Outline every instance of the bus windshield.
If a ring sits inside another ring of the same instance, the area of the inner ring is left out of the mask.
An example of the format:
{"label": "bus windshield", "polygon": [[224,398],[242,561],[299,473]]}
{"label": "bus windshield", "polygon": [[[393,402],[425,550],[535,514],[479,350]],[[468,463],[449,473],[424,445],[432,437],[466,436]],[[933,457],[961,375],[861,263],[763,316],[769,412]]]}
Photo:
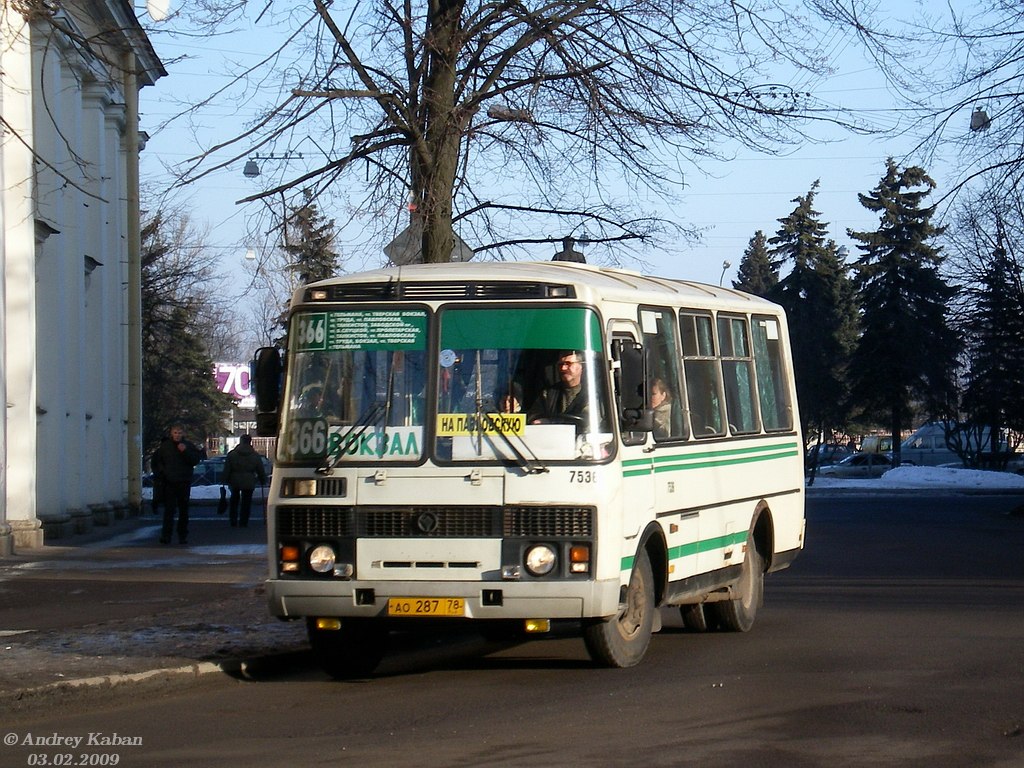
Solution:
{"label": "bus windshield", "polygon": [[426,309],[350,310],[298,313],[293,317],[289,330],[291,354],[277,459],[286,462],[321,461],[330,455],[331,461],[418,461],[423,453],[424,401],[427,385],[427,310]]}
{"label": "bus windshield", "polygon": [[439,322],[435,454],[439,461],[472,462],[484,460],[525,461],[570,460],[599,461],[611,455],[612,435],[605,369],[602,363],[600,318],[591,309],[572,307],[489,309],[463,307],[442,309]]}

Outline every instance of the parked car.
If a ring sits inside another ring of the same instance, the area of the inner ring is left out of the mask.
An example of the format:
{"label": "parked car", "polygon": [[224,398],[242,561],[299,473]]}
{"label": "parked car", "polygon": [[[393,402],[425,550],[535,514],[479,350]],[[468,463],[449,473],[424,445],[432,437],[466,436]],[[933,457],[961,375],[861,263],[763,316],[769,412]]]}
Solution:
{"label": "parked car", "polygon": [[846,446],[838,444],[816,444],[809,449],[805,462],[805,472],[810,472],[812,467],[816,465],[819,468],[832,465],[838,463],[853,454],[854,452]]}
{"label": "parked car", "polygon": [[861,452],[852,455],[833,465],[822,467],[818,470],[818,476],[823,477],[850,478],[875,478],[879,477],[892,468],[892,455],[887,453],[869,453]]}
{"label": "parked car", "polygon": [[224,456],[216,456],[200,461],[193,469],[193,473],[192,486],[216,485],[221,483],[221,478],[226,457]]}
{"label": "parked car", "polygon": [[1000,440],[997,452],[993,454],[990,440],[991,432],[989,428],[969,428],[952,423],[930,422],[921,426],[901,444],[901,463],[928,466],[961,465],[962,461],[957,449],[979,461],[983,466],[994,458],[1008,459],[1010,453],[1005,440]]}

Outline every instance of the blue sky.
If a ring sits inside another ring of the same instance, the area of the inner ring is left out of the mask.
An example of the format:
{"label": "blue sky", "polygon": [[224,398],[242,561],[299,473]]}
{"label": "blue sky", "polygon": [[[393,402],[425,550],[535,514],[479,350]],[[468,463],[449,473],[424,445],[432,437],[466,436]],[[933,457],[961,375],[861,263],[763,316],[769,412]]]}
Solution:
{"label": "blue sky", "polygon": [[[880,138],[850,135],[834,130],[824,137],[830,142],[807,144],[781,156],[765,156],[738,149],[728,162],[703,162],[701,172],[687,172],[682,202],[661,213],[703,230],[701,242],[673,243],[641,254],[653,274],[717,283],[723,278],[732,279],[745,246],[758,228],[772,236],[779,220],[793,209],[792,199],[807,192],[814,180],[821,180],[815,203],[831,237],[854,252],[845,230],[876,228],[878,219],[858,204],[856,194],[871,191],[883,173],[886,156],[923,164],[941,185],[948,183],[943,166],[910,154],[916,140],[911,136]],[[199,151],[201,143],[230,138],[254,115],[254,105],[236,106],[226,98],[218,99],[200,113],[201,133],[194,137],[183,125],[157,132],[157,126],[182,109],[180,104],[212,93],[223,80],[217,73],[226,71],[230,61],[248,65],[259,55],[260,37],[242,31],[232,36],[208,41],[174,41],[154,33],[153,44],[167,66],[170,75],[141,93],[142,128],[152,133],[142,158],[143,182],[163,189],[170,183],[161,166],[183,162]],[[257,185],[242,176],[243,160],[184,189],[180,196],[196,225],[208,228],[219,271],[232,275],[233,290],[241,293],[247,281],[244,269],[245,253],[267,228],[260,203],[238,206],[234,202],[258,190]],[[832,76],[788,83],[813,93],[817,100],[854,109],[864,122],[881,130],[897,127],[903,119],[881,77],[856,53],[837,38],[832,38],[836,71]],[[262,162],[264,179],[301,171],[308,160]],[[383,253],[349,261],[346,269],[372,268],[384,263]],[[343,254],[360,236],[347,230],[340,243]],[[549,258],[554,248],[540,246],[532,255],[539,259]],[[295,147],[295,151],[315,154],[315,147]],[[913,0],[906,0],[897,6],[915,7]],[[184,55],[190,58],[177,64],[174,59]],[[969,115],[963,115],[965,134]],[[344,218],[329,210],[327,216]],[[374,243],[369,253],[379,252]]]}

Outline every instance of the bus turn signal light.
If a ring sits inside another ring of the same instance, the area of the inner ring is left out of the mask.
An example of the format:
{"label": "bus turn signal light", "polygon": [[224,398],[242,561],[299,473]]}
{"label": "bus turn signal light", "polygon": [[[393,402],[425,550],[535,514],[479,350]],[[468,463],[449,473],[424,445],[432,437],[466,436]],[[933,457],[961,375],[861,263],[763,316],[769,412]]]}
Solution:
{"label": "bus turn signal light", "polygon": [[280,564],[282,573],[295,573],[299,571],[300,548],[296,546],[282,546],[280,549]]}
{"label": "bus turn signal light", "polygon": [[590,569],[590,547],[586,545],[573,545],[570,550],[570,573],[588,573]]}

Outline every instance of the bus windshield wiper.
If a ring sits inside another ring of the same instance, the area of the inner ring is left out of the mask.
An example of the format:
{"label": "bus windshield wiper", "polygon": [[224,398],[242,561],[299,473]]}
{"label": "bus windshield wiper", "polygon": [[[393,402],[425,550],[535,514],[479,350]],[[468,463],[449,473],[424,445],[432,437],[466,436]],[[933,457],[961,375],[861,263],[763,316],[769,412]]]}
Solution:
{"label": "bus windshield wiper", "polygon": [[475,421],[477,430],[478,454],[482,452],[483,436],[483,424],[486,422],[490,429],[490,433],[499,435],[502,441],[514,455],[517,463],[527,474],[537,474],[549,472],[547,467],[540,463],[524,440],[523,444],[531,455],[527,456],[516,446],[512,440],[503,430],[501,424],[497,423],[492,414],[486,412],[478,383],[477,389]]}
{"label": "bus windshield wiper", "polygon": [[[481,372],[481,352],[477,350],[476,355],[475,418],[478,445],[477,449],[478,455],[482,453],[483,437],[483,426],[485,419],[492,433],[498,434],[504,443],[513,454],[518,465],[529,474],[538,474],[548,472],[548,468],[540,463],[536,456],[530,450],[531,456],[527,457],[513,442],[509,436],[501,429],[501,425],[497,423],[491,414],[485,411],[480,370]],[[523,441],[524,446],[529,450],[529,446]]]}
{"label": "bus windshield wiper", "polygon": [[374,425],[388,412],[385,404],[375,401],[360,418],[356,420],[340,438],[338,444],[339,448],[338,454],[332,459],[329,453],[322,464],[315,469],[316,474],[327,475],[332,473],[334,468],[339,464],[344,453],[344,447],[354,432],[356,442],[364,434],[369,427]]}
{"label": "bus windshield wiper", "polygon": [[479,424],[481,419],[485,419],[490,428],[492,434],[498,434],[504,443],[514,455],[519,466],[529,474],[542,474],[550,470],[540,462],[530,449],[526,441],[522,441],[525,448],[531,453],[529,457],[517,447],[509,436],[501,429],[501,425],[497,423],[492,414],[483,412],[478,409],[477,418]]}

